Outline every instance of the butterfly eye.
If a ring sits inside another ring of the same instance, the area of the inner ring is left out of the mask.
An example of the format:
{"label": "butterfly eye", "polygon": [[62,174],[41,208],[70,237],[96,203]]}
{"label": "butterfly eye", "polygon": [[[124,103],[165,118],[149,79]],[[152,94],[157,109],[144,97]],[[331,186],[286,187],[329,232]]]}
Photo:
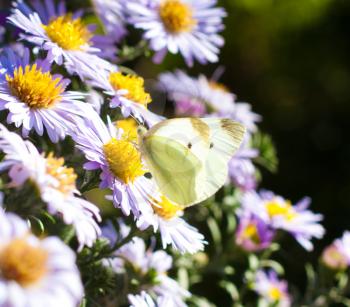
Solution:
{"label": "butterfly eye", "polygon": [[210,143],[210,148],[211,150],[214,146],[214,143]]}
{"label": "butterfly eye", "polygon": [[149,172],[147,172],[147,174],[146,172],[144,176],[148,179],[152,179],[153,177],[151,173]]}
{"label": "butterfly eye", "polygon": [[187,145],[188,149],[191,149],[192,147],[192,143],[188,143]]}

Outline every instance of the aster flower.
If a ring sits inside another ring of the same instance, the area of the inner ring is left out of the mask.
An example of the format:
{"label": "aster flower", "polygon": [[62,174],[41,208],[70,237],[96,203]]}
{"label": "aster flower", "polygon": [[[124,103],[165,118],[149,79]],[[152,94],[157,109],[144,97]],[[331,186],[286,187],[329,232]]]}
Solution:
{"label": "aster flower", "polygon": [[307,209],[311,201],[309,198],[305,198],[294,205],[289,201],[268,191],[263,191],[259,193],[252,191],[247,193],[243,196],[242,201],[243,209],[257,216],[274,229],[281,229],[286,231],[293,235],[298,242],[308,251],[312,250],[313,246],[311,242],[311,238],[322,238],[326,230],[318,223],[324,218],[319,214],[315,214],[311,211]]}
{"label": "aster flower", "polygon": [[154,232],[160,232],[162,243],[164,250],[169,244],[176,250],[182,253],[189,253],[193,254],[204,249],[206,242],[203,235],[194,227],[190,225],[182,218],[184,208],[181,206],[171,201],[160,193],[160,200],[154,200],[150,207],[146,208],[149,210],[143,210],[137,222],[138,227],[142,230],[146,229],[151,226],[154,230]]}
{"label": "aster flower", "polygon": [[[7,19],[13,24],[24,32],[21,36],[22,39],[31,43],[46,51],[47,51],[47,59],[50,63],[55,62],[59,65],[64,64],[69,73],[77,73],[82,79],[86,74],[90,74],[102,69],[110,69],[111,64],[97,56],[101,50],[93,46],[93,28],[85,25],[81,18],[81,11],[74,14],[66,12],[65,4],[62,0],[56,7],[53,0],[48,0],[44,2],[37,0],[33,2],[33,9],[25,4],[22,0],[20,0],[14,4],[13,14]],[[106,48],[103,41],[99,40],[99,46]]]}
{"label": "aster flower", "polygon": [[234,94],[230,92],[226,86],[213,80],[208,79],[204,75],[200,75],[197,79],[189,76],[181,70],[178,70],[173,73],[164,73],[160,75],[158,88],[162,91],[166,92],[170,100],[175,101],[175,111],[178,116],[183,116],[202,117],[209,114],[212,116],[230,118],[241,123],[247,128],[248,132],[252,133],[256,131],[256,123],[261,120],[261,116],[251,111],[251,104],[246,103],[236,102],[236,98]]}
{"label": "aster flower", "polygon": [[138,295],[134,295],[130,294],[129,293],[128,298],[130,305],[130,307],[155,307],[157,306],[151,296],[144,291],[143,291]]}
{"label": "aster flower", "polygon": [[83,118],[92,111],[91,107],[79,100],[85,96],[81,93],[77,92],[65,91],[70,81],[59,75],[52,75],[50,72],[50,64],[46,61],[38,61],[33,64],[29,63],[29,53],[28,49],[23,49],[23,54],[18,54],[9,49],[7,49],[0,54],[0,110],[8,110],[7,123],[14,123],[16,127],[22,127],[22,134],[26,137],[33,128],[38,135],[43,135],[45,129],[52,142],[57,142],[75,129],[76,121]]}
{"label": "aster flower", "polygon": [[342,237],[336,240],[322,252],[322,262],[328,267],[332,269],[339,270],[343,270],[350,266],[350,231],[345,231]]}
{"label": "aster flower", "polygon": [[249,213],[242,213],[239,218],[239,224],[237,229],[235,238],[236,244],[245,250],[250,252],[254,252],[263,250],[267,248],[271,245],[275,232],[266,224],[260,219],[256,217]]}
{"label": "aster flower", "polygon": [[79,272],[75,264],[75,254],[57,238],[51,237],[40,239],[31,234],[26,223],[14,214],[5,213],[0,208],[0,239],[1,243],[0,254],[0,269],[1,273],[0,280],[0,306],[7,306],[17,307],[28,306],[69,306],[73,307],[79,305],[83,295],[83,287],[80,279]]}
{"label": "aster flower", "polygon": [[107,0],[93,0],[92,2],[95,10],[97,14],[100,18],[104,26],[107,35],[113,36],[115,42],[118,42],[126,35],[127,31],[125,25],[125,20],[123,8],[122,0],[117,0],[113,1]]}
{"label": "aster flower", "polygon": [[130,294],[128,296],[129,303],[131,304],[130,307],[171,307],[184,306],[188,306],[186,305],[175,305],[170,296],[160,296],[155,300],[153,300],[151,296],[144,291],[140,292],[142,293],[136,295]]}
{"label": "aster flower", "polygon": [[203,75],[201,75],[197,78],[191,77],[181,70],[177,70],[173,73],[169,72],[160,75],[158,88],[162,91],[166,92],[169,98],[175,102],[175,111],[178,116],[187,116],[202,117],[210,113],[219,113],[227,115],[234,112],[235,96],[223,85],[208,79]]}
{"label": "aster flower", "polygon": [[207,0],[133,0],[126,2],[126,9],[129,16],[128,22],[136,28],[144,30],[144,39],[149,41],[150,48],[156,52],[154,59],[157,63],[161,62],[168,51],[174,54],[181,53],[185,60],[188,66],[192,66],[195,59],[202,64],[209,62],[217,62],[218,58],[219,48],[223,46],[224,42],[223,38],[218,33],[224,29],[222,20],[226,15],[224,8],[213,7],[217,1]]}
{"label": "aster flower", "polygon": [[65,166],[63,158],[56,158],[51,154],[46,156],[40,155],[38,151],[32,143],[28,141],[24,141],[16,133],[10,132],[2,125],[0,127],[0,149],[6,154],[0,165],[0,171],[8,170],[8,174],[11,180],[10,187],[17,187],[22,186],[28,179],[34,184],[41,198],[47,205],[48,213],[60,216],[66,224],[73,226],[80,244],[79,249],[84,245],[91,246],[100,233],[100,229],[94,219],[100,220],[99,210],[96,206],[85,200],[76,196],[80,194],[76,187],[75,182],[77,177],[73,169]]}
{"label": "aster flower", "polygon": [[110,121],[106,126],[97,114],[89,126],[79,126],[76,135],[73,137],[77,144],[77,148],[81,150],[85,155],[88,162],[84,164],[84,168],[88,170],[101,170],[101,177],[100,189],[112,189],[112,194],[111,199],[116,207],[120,208],[125,215],[129,215],[131,211],[135,216],[139,216],[144,207],[148,207],[156,195],[157,188],[153,181],[145,177],[147,171],[141,159],[141,155],[134,142],[130,141],[127,137],[123,137],[123,130],[115,127]]}
{"label": "aster flower", "polygon": [[145,89],[144,80],[142,77],[135,75],[128,75],[124,74],[115,67],[113,69],[108,71],[104,70],[97,71],[88,76],[88,83],[92,86],[103,90],[106,95],[110,97],[110,107],[115,108],[119,107],[124,117],[134,116],[139,122],[145,122],[150,126],[151,126],[162,120],[162,117],[155,114],[148,110],[147,107],[152,101],[150,94]]}
{"label": "aster flower", "polygon": [[[157,306],[187,306],[184,302],[185,299],[190,296],[190,293],[184,289],[174,280],[167,276],[167,271],[171,269],[172,265],[172,257],[163,251],[154,251],[146,248],[145,242],[140,237],[134,237],[132,241],[124,245],[115,252],[113,259],[109,260],[106,264],[110,264],[117,273],[122,273],[125,267],[131,267],[142,276],[145,277],[151,274],[151,280],[151,284],[141,285],[141,288],[147,288],[147,293],[157,298],[157,302],[162,297],[166,297],[170,305],[161,305],[157,304]],[[110,225],[103,229],[103,234],[107,232],[106,236],[109,238],[113,237],[112,241],[120,241],[128,235],[130,230],[129,228],[120,222],[121,229],[119,237],[113,229],[111,225]],[[149,280],[150,278],[145,278],[145,280]],[[140,295],[146,297],[148,296]]]}
{"label": "aster flower", "polygon": [[258,151],[255,149],[247,148],[244,143],[232,158],[228,164],[229,174],[230,181],[236,186],[242,190],[246,192],[246,191],[250,191],[255,189],[257,184],[256,169],[251,159],[258,157]]}
{"label": "aster flower", "polygon": [[256,275],[256,281],[255,279],[254,289],[261,297],[274,306],[279,307],[287,307],[291,306],[291,301],[290,297],[288,293],[288,286],[286,281],[278,279],[277,274],[273,271],[266,272],[262,271],[258,271]]}

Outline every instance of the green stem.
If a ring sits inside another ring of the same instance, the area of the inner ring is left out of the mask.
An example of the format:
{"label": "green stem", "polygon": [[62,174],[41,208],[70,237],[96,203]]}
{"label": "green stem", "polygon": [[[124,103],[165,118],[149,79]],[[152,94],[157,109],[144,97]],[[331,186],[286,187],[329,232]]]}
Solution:
{"label": "green stem", "polygon": [[119,55],[118,64],[122,64],[129,61],[135,60],[137,57],[145,55],[148,49],[148,44],[145,40],[141,40],[135,47],[125,46],[121,51]]}
{"label": "green stem", "polygon": [[138,228],[134,225],[127,236],[120,241],[115,243],[113,247],[112,248],[113,251],[116,251],[126,244],[128,243],[135,237],[139,234],[142,233]]}

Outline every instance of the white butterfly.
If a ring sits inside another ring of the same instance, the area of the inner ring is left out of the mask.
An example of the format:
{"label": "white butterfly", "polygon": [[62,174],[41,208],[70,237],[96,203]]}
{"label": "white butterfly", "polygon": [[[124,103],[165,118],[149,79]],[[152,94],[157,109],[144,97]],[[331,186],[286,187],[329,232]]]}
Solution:
{"label": "white butterfly", "polygon": [[227,178],[228,168],[228,162],[241,144],[246,130],[241,124],[228,119],[199,118],[180,118],[163,121],[155,125],[148,131],[141,126],[139,130],[141,152],[146,164],[159,187],[161,192],[171,200],[185,207],[190,206],[205,200],[217,192],[224,184]]}

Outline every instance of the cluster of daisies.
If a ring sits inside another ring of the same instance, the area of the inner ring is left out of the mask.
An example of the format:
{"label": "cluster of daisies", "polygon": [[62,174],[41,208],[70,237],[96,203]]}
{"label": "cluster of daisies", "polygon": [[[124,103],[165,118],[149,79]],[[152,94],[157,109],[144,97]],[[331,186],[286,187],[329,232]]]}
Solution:
{"label": "cluster of daisies", "polygon": [[[156,241],[148,246],[140,236],[128,240],[135,228],[141,233],[150,228],[159,240],[163,249],[168,247],[182,254],[202,252],[207,244],[204,236],[184,219],[184,208],[166,198],[149,175],[137,145],[137,128],[139,124],[149,127],[165,119],[149,110],[153,97],[147,92],[143,77],[126,71],[119,63],[120,43],[134,27],[142,33],[142,41],[153,54],[154,63],[160,63],[168,53],[181,55],[189,67],[196,61],[202,64],[217,62],[220,47],[225,43],[219,33],[223,30],[224,9],[217,7],[215,0],[93,0],[92,11],[68,11],[64,1],[44,0],[23,1],[17,0],[7,14],[6,23],[0,27],[0,41],[14,32],[19,40],[3,46],[0,51],[0,108],[3,119],[0,129],[1,171],[3,175],[3,187],[15,194],[29,187],[41,210],[71,228],[77,243],[75,254],[59,237],[37,236],[26,221],[28,217],[14,215],[6,192],[0,211],[0,306],[78,306],[84,297],[84,289],[76,262],[76,254],[93,246],[98,239],[107,240],[112,247],[126,241],[102,262],[118,274],[125,274],[127,268],[140,278],[149,280],[138,292],[129,293],[128,300],[131,306],[184,306],[191,293],[166,274],[173,266],[173,257],[164,251],[155,249]],[[181,70],[160,74],[156,89],[173,102],[176,116],[229,118],[241,122],[248,131],[242,146],[229,163],[227,182],[237,188],[241,205],[236,215],[239,220],[235,238],[236,244],[247,252],[257,252],[269,248],[280,230],[289,233],[307,250],[312,250],[312,238],[322,238],[325,229],[319,224],[323,217],[308,210],[310,200],[306,198],[294,205],[288,200],[267,191],[256,192],[258,177],[254,159],[259,156],[259,150],[251,144],[261,117],[252,111],[250,104],[236,101],[236,96],[215,77],[191,77]],[[275,272],[259,270],[252,289],[268,301],[279,306],[290,306],[291,302],[286,282],[279,280]],[[330,266],[344,268],[350,264],[349,234],[347,233],[324,252],[324,262]],[[103,192],[119,218],[117,227],[102,219],[99,207],[86,197],[86,192],[91,190]],[[86,14],[94,15],[99,24],[87,24]],[[65,145],[73,143],[72,153],[65,154]],[[131,218],[134,227],[127,226],[122,216]]]}

